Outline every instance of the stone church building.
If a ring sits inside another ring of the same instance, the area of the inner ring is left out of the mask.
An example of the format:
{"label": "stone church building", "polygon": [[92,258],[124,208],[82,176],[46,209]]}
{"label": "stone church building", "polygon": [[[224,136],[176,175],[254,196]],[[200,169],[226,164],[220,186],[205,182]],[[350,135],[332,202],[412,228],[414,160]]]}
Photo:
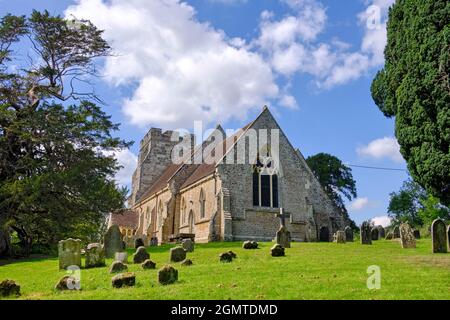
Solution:
{"label": "stone church building", "polygon": [[[281,207],[288,216],[286,225],[294,241],[307,241],[330,240],[334,232],[344,229],[346,222],[341,213],[327,196],[309,168],[299,150],[294,148],[266,106],[255,120],[222,141],[211,138],[206,140],[190,152],[181,164],[173,164],[172,151],[180,141],[172,141],[173,132],[152,128],[141,141],[138,164],[132,178],[132,191],[128,202],[132,213],[130,217],[137,220],[132,234],[163,243],[168,242],[183,234],[195,235],[195,242],[256,240],[263,241],[272,241],[281,222],[276,216]],[[263,156],[271,160],[273,129],[277,129],[278,157],[277,170],[266,170],[270,174],[262,172],[274,165],[272,161],[261,160]],[[268,132],[266,140],[257,135],[257,152],[252,155],[250,145],[251,140],[248,134],[251,130],[255,132]],[[211,155],[221,152],[220,157],[211,157],[200,163],[191,160],[208,149],[212,150]],[[244,159],[249,160],[252,156],[254,161],[239,161],[238,157],[244,149]],[[225,133],[219,125],[215,131]]]}

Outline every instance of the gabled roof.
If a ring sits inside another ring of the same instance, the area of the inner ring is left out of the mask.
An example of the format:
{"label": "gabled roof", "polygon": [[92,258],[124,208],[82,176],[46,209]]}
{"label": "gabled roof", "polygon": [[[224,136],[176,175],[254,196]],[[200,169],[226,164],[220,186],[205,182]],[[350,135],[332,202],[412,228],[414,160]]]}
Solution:
{"label": "gabled roof", "polygon": [[138,224],[139,216],[137,212],[129,209],[124,209],[115,212],[110,215],[110,220],[109,224],[132,229],[136,229],[138,228]]}

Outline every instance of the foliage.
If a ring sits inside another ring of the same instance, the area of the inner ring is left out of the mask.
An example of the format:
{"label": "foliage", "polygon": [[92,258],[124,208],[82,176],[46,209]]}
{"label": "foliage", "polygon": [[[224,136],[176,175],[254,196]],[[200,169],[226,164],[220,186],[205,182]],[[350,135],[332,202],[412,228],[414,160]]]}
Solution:
{"label": "foliage", "polygon": [[387,46],[385,50],[385,66],[376,76],[372,84],[372,96],[379,109],[388,117],[396,117],[396,136],[401,147],[401,152],[406,161],[412,177],[431,194],[439,198],[445,205],[450,205],[450,39],[450,2],[446,0],[398,0],[390,10],[387,28]]}
{"label": "foliage", "polygon": [[[88,21],[67,21],[59,16],[33,11],[30,17],[6,15],[0,22],[0,226],[5,226],[15,231],[25,254],[29,253],[33,245],[50,246],[66,236],[76,237],[89,241],[104,220],[106,214],[113,210],[122,208],[125,200],[126,190],[117,187],[112,178],[119,167],[113,156],[108,156],[103,152],[128,147],[128,143],[112,136],[112,132],[118,130],[118,124],[114,124],[95,102],[100,100],[95,94],[90,80],[96,73],[94,58],[108,55],[110,48],[102,37],[102,32]],[[29,52],[30,64],[20,66],[20,48]]]}
{"label": "foliage", "polygon": [[426,198],[427,195],[425,190],[418,184],[409,178],[408,180],[404,182],[401,188],[398,192],[392,192],[390,195],[390,200],[388,208],[388,212],[393,221],[393,225],[397,225],[403,222],[407,222],[413,226],[421,226],[423,222],[419,215],[419,211],[422,207],[422,200]]}
{"label": "foliage", "polygon": [[450,212],[449,208],[445,207],[446,206],[441,205],[439,199],[438,199],[431,195],[430,194],[427,198],[422,201],[423,208],[419,209],[418,215],[426,226],[431,226],[432,222],[436,219],[440,218],[446,220],[450,220]]}
{"label": "foliage", "polygon": [[317,178],[327,194],[337,207],[342,210],[344,216],[354,231],[358,229],[355,223],[350,218],[346,209],[343,198],[344,197],[350,200],[357,197],[356,184],[355,180],[353,178],[351,169],[343,164],[341,160],[334,156],[324,153],[320,153],[306,158],[306,162]]}
{"label": "foliage", "polygon": [[[21,285],[22,299],[90,300],[105,299],[113,300],[182,299],[255,300],[326,299],[384,300],[395,299],[448,299],[450,259],[448,255],[431,255],[431,239],[419,239],[417,243],[417,248],[411,251],[403,249],[397,241],[374,241],[371,246],[363,246],[358,242],[347,242],[344,246],[333,243],[292,243],[292,248],[286,250],[286,258],[274,258],[270,256],[270,248],[273,244],[269,242],[259,242],[259,250],[242,250],[242,242],[236,242],[197,244],[194,252],[188,254],[194,265],[190,267],[174,266],[179,272],[179,281],[169,286],[160,285],[157,281],[157,271],[167,262],[170,245],[147,248],[151,258],[157,265],[156,270],[143,270],[139,264],[128,264],[128,270],[136,274],[136,287],[117,290],[111,287],[111,275],[107,272],[112,260],[107,258],[107,267],[81,269],[81,291],[68,291],[60,293],[52,288],[62,276],[66,275],[65,271],[58,271],[58,260],[54,258],[45,259],[41,258],[25,260],[0,266],[0,279],[13,279]],[[369,276],[366,271],[370,265],[378,265],[382,271],[382,290],[369,290],[365,284]],[[231,250],[237,254],[237,259],[227,264],[219,263],[218,258],[219,254]],[[132,254],[135,250],[128,250],[128,255]]]}

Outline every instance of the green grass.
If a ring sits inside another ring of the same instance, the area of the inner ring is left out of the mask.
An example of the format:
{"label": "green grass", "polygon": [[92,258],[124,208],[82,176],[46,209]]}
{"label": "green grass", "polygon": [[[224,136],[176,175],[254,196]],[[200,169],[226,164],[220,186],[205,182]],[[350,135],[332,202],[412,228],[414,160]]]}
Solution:
{"label": "green grass", "polygon": [[[111,285],[111,276],[108,272],[108,267],[82,270],[81,275],[82,291],[55,292],[53,288],[58,279],[64,275],[64,271],[59,271],[57,258],[23,260],[0,266],[0,279],[12,279],[19,283],[22,289],[21,299],[450,299],[450,254],[431,254],[431,240],[423,239],[418,241],[417,249],[402,249],[398,241],[377,241],[371,246],[364,246],[358,243],[337,244],[333,243],[293,243],[293,247],[286,250],[286,257],[274,258],[270,256],[271,243],[260,243],[260,250],[243,250],[240,243],[216,243],[196,245],[195,252],[187,255],[195,264],[190,267],[183,267],[178,264],[174,264],[179,271],[179,281],[175,284],[167,286],[159,285],[157,281],[157,270],[142,271],[139,265],[129,264],[129,270],[136,273],[136,287],[114,290]],[[381,290],[368,290],[366,284],[368,276],[366,271],[369,265],[378,265],[381,269]],[[168,251],[170,246],[148,248],[152,259],[157,263],[157,269],[168,262]],[[231,249],[239,256],[232,263],[226,264],[218,262],[218,254]]]}

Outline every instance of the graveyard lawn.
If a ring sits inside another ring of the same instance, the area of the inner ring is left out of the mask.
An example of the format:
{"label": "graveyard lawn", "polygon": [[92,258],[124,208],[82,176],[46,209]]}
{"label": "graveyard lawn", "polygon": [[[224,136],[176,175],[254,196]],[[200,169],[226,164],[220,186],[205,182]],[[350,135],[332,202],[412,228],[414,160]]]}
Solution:
{"label": "graveyard lawn", "polygon": [[[129,271],[136,272],[136,287],[116,289],[111,286],[111,276],[107,271],[112,260],[107,260],[107,266],[93,269],[81,269],[81,291],[55,292],[53,287],[66,272],[58,270],[58,258],[39,258],[10,262],[0,261],[0,280],[13,279],[21,285],[22,299],[235,299],[450,299],[450,254],[432,254],[431,243],[429,239],[418,240],[417,249],[402,249],[398,241],[374,241],[372,245],[362,245],[358,242],[342,244],[330,243],[292,243],[292,248],[286,249],[286,257],[271,257],[270,250],[272,243],[260,243],[259,249],[245,250],[241,248],[242,242],[226,243],[197,244],[194,251],[186,256],[194,262],[193,266],[184,267],[179,263],[172,263],[179,270],[179,281],[173,285],[161,286],[157,280],[157,270],[169,261],[169,246],[147,248],[152,260],[158,264],[156,270],[142,270],[140,264],[129,264]],[[369,276],[366,269],[373,265],[379,266],[381,270],[381,288],[377,290],[369,290],[366,283]],[[232,249],[238,256],[230,263],[219,263],[219,254]],[[130,263],[133,251],[129,251]]]}

